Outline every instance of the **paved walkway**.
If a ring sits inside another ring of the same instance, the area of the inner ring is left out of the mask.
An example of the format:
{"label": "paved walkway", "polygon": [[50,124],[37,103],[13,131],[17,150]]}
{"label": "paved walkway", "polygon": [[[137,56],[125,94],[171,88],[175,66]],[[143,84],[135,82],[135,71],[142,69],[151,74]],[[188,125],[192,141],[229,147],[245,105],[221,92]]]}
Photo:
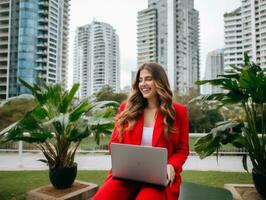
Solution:
{"label": "paved walkway", "polygon": [[[217,163],[216,156],[211,156],[202,160],[200,160],[198,156],[190,156],[184,166],[184,170],[192,170],[215,171],[226,171],[243,172],[244,170],[242,166],[242,156],[220,156]],[[44,159],[44,156],[40,153],[23,153],[22,160],[17,153],[12,153],[0,152],[0,170],[40,170],[49,168],[43,163],[37,160],[40,159]],[[88,153],[84,154],[80,153],[77,153],[75,159],[78,164],[78,169],[91,170],[106,170],[110,169],[111,165],[111,160],[109,155],[97,154]],[[249,168],[251,168],[251,162],[248,163]]]}

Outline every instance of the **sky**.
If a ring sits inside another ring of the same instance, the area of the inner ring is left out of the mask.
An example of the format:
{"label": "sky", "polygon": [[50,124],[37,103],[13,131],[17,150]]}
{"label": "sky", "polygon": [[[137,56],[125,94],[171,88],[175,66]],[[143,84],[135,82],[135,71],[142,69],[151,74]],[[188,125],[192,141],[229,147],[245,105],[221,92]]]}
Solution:
{"label": "sky", "polygon": [[[148,0],[72,0],[70,3],[70,24],[69,47],[69,61],[68,72],[69,76],[68,85],[72,86],[73,66],[73,49],[75,32],[78,26],[82,26],[90,23],[94,20],[96,20],[108,23],[115,29],[119,37],[120,49],[120,53],[121,85],[121,89],[130,85],[131,75],[131,71],[137,69],[137,44],[136,42],[137,34],[136,30],[137,26],[137,12],[148,7]],[[200,29],[200,76],[203,77],[205,65],[205,61],[207,53],[213,50],[224,47],[224,40],[223,13],[232,11],[241,5],[240,0],[194,0],[194,8],[199,11]]]}

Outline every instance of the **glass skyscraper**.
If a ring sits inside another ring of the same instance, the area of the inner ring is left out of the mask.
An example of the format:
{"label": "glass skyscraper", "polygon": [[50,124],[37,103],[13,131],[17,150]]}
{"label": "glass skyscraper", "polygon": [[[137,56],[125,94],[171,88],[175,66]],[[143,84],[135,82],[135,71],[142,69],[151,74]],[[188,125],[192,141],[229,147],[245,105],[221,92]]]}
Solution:
{"label": "glass skyscraper", "polygon": [[[2,45],[5,51],[0,53],[0,100],[27,92],[25,88],[20,85],[18,78],[21,78],[30,83],[37,82],[46,82],[55,83],[59,82],[66,86],[67,78],[67,57],[68,45],[67,47],[69,12],[69,0],[1,0],[0,5],[0,49]],[[2,16],[5,20],[3,24]]]}

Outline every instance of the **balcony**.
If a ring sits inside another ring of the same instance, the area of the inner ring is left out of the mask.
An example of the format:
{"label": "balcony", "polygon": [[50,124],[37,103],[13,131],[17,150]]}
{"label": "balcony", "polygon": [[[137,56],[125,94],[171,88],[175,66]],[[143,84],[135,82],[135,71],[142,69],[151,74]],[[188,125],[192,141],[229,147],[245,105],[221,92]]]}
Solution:
{"label": "balcony", "polygon": [[40,22],[48,22],[49,19],[46,17],[45,18],[41,18],[37,21]]}
{"label": "balcony", "polygon": [[0,13],[9,13],[9,8],[0,8]]}
{"label": "balcony", "polygon": [[48,30],[48,26],[38,26],[38,30]]}
{"label": "balcony", "polygon": [[3,61],[7,62],[7,57],[1,58],[0,56],[0,61],[3,62]]}
{"label": "balcony", "polygon": [[36,37],[39,39],[47,39],[48,38],[48,34],[40,34]]}
{"label": "balcony", "polygon": [[37,47],[47,47],[47,43],[46,42],[44,43],[39,43],[38,42]]}
{"label": "balcony", "polygon": [[1,69],[4,70],[2,69],[7,70],[7,65],[0,65],[0,69]]}
{"label": "balcony", "polygon": [[1,0],[0,3],[0,5],[9,4],[9,0]]}
{"label": "balcony", "polygon": [[49,14],[48,10],[39,10],[38,13],[41,14],[46,14],[44,15],[48,14],[47,15]]}
{"label": "balcony", "polygon": [[47,51],[45,50],[41,51],[43,50],[38,50],[37,53],[38,54],[44,55],[42,54],[46,55],[47,53]]}
{"label": "balcony", "polygon": [[6,78],[7,76],[7,74],[5,73],[1,73],[0,76],[0,78]]}
{"label": "balcony", "polygon": [[47,58],[40,58],[35,61],[38,63],[46,63],[47,62]]}
{"label": "balcony", "polygon": [[3,24],[0,26],[0,30],[4,29],[8,29],[9,27],[9,25],[7,24]]}
{"label": "balcony", "polygon": [[42,1],[38,3],[40,4],[38,5],[45,6],[49,6],[49,5],[48,1]]}
{"label": "balcony", "polygon": [[7,38],[8,36],[8,32],[1,32],[0,34],[0,38],[1,37]]}
{"label": "balcony", "polygon": [[41,65],[37,67],[36,70],[39,71],[46,71],[47,70],[46,66]]}
{"label": "balcony", "polygon": [[0,81],[0,86],[6,86],[7,84],[7,82],[5,81]]}
{"label": "balcony", "polygon": [[6,16],[0,16],[0,22],[3,21],[9,21],[9,16],[7,15],[8,16],[4,15]]}
{"label": "balcony", "polygon": [[8,49],[1,48],[0,51],[0,53],[8,53]]}

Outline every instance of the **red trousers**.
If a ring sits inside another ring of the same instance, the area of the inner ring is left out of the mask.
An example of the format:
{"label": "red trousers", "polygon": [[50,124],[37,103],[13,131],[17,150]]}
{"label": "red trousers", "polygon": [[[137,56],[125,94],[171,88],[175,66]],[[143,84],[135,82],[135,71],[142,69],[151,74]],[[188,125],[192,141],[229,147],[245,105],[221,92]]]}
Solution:
{"label": "red trousers", "polygon": [[131,181],[121,180],[117,179],[109,178],[101,187],[92,199],[93,200],[166,200],[166,191],[165,187],[161,186],[157,186],[143,183]]}

